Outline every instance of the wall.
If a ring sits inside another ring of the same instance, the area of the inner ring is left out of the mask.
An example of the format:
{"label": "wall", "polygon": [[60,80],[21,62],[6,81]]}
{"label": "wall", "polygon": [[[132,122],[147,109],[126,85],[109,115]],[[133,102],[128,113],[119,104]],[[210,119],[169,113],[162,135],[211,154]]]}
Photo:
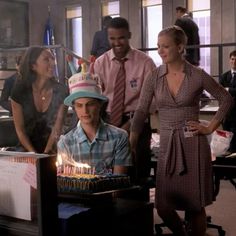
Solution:
{"label": "wall", "polygon": [[[234,0],[222,0],[214,1],[216,0],[211,0],[211,4],[212,8],[211,15],[211,28],[211,43],[213,44],[226,43],[232,43],[236,41],[236,29],[235,25],[236,21],[235,16],[236,18],[236,1]],[[229,69],[229,55],[230,51],[235,49],[235,47],[225,47],[223,51],[223,71],[225,71]],[[212,60],[211,59],[212,74],[216,74],[218,70],[218,62],[217,64],[218,51],[216,50],[211,50]]]}
{"label": "wall", "polygon": [[[77,4],[81,4],[83,11],[83,53],[84,57],[88,58],[92,42],[92,39],[95,32],[100,29],[100,22],[101,8],[100,3],[102,0],[27,0],[20,0],[29,3],[29,37],[31,45],[42,44],[44,28],[48,14],[47,9],[49,4],[51,7],[51,15],[52,21],[55,27],[55,36],[56,44],[62,44],[66,46],[66,33],[65,10],[66,6],[69,6]],[[211,43],[224,43],[235,42],[236,29],[235,24],[236,0],[211,0]],[[141,4],[141,0],[120,0],[120,15],[128,19],[132,34],[131,43],[133,47],[142,48],[141,39],[141,12],[140,8]],[[186,5],[187,0],[163,0],[163,23],[164,27],[173,24],[175,20],[175,7],[179,5],[187,6]],[[216,50],[212,50],[212,58],[211,62],[212,70],[212,74],[217,74],[218,66],[217,59],[218,54]],[[229,51],[233,49],[232,47],[224,50],[224,59],[223,57],[224,70],[228,69],[228,57]],[[60,55],[59,65],[60,69],[64,70],[64,61],[63,54]]]}

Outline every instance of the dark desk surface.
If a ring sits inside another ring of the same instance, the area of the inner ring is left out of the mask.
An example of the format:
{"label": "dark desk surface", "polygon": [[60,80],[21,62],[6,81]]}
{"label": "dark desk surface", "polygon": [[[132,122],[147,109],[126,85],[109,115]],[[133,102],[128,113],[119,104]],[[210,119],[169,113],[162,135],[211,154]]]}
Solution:
{"label": "dark desk surface", "polygon": [[[112,202],[91,207],[90,209],[84,212],[74,215],[67,219],[59,219],[59,236],[86,236],[90,235],[117,236],[125,235],[134,236],[153,236],[153,203],[121,199],[117,198]],[[16,219],[8,217],[0,216],[0,236],[7,236],[11,235],[18,236],[38,236],[37,222],[33,222]],[[50,235],[42,235],[46,236]]]}
{"label": "dark desk surface", "polygon": [[143,202],[124,199],[117,199],[111,204],[103,205],[99,205],[77,215],[75,215],[66,220],[60,218],[60,236],[72,236],[76,235],[83,236],[91,235],[116,236],[127,235],[132,236],[153,236],[153,203]]}

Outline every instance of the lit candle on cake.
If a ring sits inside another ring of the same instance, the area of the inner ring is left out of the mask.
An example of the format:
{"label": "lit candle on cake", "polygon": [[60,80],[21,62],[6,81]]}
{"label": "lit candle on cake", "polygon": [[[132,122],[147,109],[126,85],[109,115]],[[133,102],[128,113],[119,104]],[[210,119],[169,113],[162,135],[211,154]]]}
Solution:
{"label": "lit candle on cake", "polygon": [[59,174],[63,172],[62,163],[62,158],[60,154],[58,156],[57,154],[57,159],[56,163],[57,169],[57,174]]}
{"label": "lit candle on cake", "polygon": [[78,169],[79,174],[81,174],[88,173],[88,170],[91,169],[91,166],[86,163],[84,163],[76,162],[76,166]]}
{"label": "lit candle on cake", "polygon": [[85,74],[87,72],[86,63],[84,61],[81,65],[81,70],[82,74]]}

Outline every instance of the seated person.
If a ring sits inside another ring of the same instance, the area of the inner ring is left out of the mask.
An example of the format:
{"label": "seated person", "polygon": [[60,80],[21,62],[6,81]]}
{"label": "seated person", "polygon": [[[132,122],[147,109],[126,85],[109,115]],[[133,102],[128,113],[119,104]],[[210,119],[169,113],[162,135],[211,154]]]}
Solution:
{"label": "seated person", "polygon": [[129,167],[132,165],[132,160],[129,146],[128,135],[126,131],[106,123],[101,119],[101,113],[103,105],[107,103],[108,99],[101,94],[101,89],[94,75],[86,73],[86,74],[79,73],[74,75],[69,79],[70,95],[65,99],[64,104],[68,106],[73,106],[79,121],[76,127],[66,134],[61,136],[58,143],[58,154],[62,156],[62,161],[67,162],[73,162],[86,163],[95,168],[95,173],[97,174],[110,173],[108,172],[119,174],[128,174]]}
{"label": "seated person", "polygon": [[234,135],[231,141],[230,145],[229,152],[233,153],[236,152],[236,50],[230,52],[229,57],[230,70],[227,71],[221,75],[219,79],[219,83],[229,92],[234,99],[234,105],[230,112],[227,115],[223,121],[222,125],[224,130],[231,131]]}
{"label": "seated person", "polygon": [[1,95],[0,101],[0,105],[5,109],[9,111],[9,115],[11,116],[12,115],[12,111],[10,99],[9,99],[16,79],[18,74],[19,64],[20,64],[21,56],[17,56],[19,57],[16,57],[16,66],[15,64],[16,69],[16,73],[15,73],[11,76],[5,80],[3,88]]}
{"label": "seated person", "polygon": [[19,151],[24,151],[42,153],[56,153],[56,144],[62,131],[65,115],[66,117],[67,108],[63,103],[64,99],[68,94],[66,86],[58,82],[57,81],[54,76],[55,66],[55,59],[53,53],[48,49],[44,47],[35,46],[28,48],[22,60],[19,69],[19,79],[17,79],[11,94],[11,101],[14,123],[17,135],[20,143],[16,150]]}

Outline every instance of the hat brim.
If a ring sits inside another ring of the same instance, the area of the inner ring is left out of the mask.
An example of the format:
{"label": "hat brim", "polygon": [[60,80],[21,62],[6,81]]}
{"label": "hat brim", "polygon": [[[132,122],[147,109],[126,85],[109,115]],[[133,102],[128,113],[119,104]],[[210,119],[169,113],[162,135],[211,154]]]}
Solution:
{"label": "hat brim", "polygon": [[79,91],[77,92],[76,92],[72,94],[65,98],[64,103],[64,104],[68,106],[72,106],[73,105],[73,101],[80,98],[94,98],[105,102],[108,101],[108,98],[102,95],[96,94],[90,92],[84,91]]}

